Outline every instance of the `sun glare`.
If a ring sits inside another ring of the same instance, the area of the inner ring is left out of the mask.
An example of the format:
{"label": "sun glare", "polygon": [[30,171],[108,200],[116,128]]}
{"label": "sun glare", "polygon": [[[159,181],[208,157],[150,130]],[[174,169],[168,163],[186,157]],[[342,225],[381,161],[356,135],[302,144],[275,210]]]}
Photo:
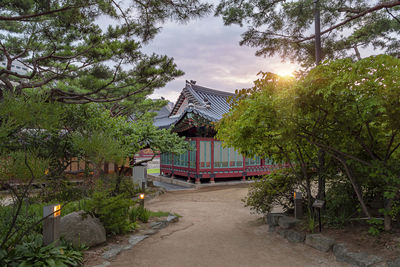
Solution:
{"label": "sun glare", "polygon": [[275,73],[282,77],[294,77],[294,71],[292,71],[289,69],[282,69],[274,71],[277,72]]}

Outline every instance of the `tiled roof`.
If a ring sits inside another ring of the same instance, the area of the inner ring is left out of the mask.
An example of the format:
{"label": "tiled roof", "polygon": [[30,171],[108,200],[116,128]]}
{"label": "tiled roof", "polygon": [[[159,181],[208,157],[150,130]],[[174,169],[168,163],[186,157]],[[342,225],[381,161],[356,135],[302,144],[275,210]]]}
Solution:
{"label": "tiled roof", "polygon": [[[155,120],[154,125],[160,128],[168,128],[172,125],[178,122],[187,113],[191,112],[196,114],[210,121],[217,121],[221,119],[224,113],[227,113],[229,110],[229,105],[227,101],[229,96],[234,96],[234,94],[222,91],[212,89],[204,87],[197,85],[192,81],[186,81],[186,85],[177,101],[168,118],[158,119]],[[189,103],[192,103],[193,105],[189,104],[180,114],[177,114],[178,111],[185,98],[189,98]]]}

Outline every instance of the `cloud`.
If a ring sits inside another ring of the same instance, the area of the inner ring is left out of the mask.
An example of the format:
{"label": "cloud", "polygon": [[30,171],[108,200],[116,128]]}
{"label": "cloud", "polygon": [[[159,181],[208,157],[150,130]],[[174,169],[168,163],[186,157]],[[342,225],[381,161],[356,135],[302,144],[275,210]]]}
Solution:
{"label": "cloud", "polygon": [[296,66],[289,63],[282,63],[280,58],[276,57],[269,58],[255,57],[255,49],[238,45],[242,34],[246,30],[237,26],[224,26],[221,17],[208,16],[204,18],[192,21],[186,24],[181,24],[169,22],[164,25],[162,30],[150,44],[144,47],[144,51],[147,53],[165,54],[173,58],[180,69],[184,71],[185,75],[171,82],[161,89],[156,90],[151,97],[158,98],[162,96],[174,102],[178,97],[182,89],[185,85],[185,80],[196,80],[197,84],[211,88],[232,92],[238,89],[244,88],[252,86],[252,82],[257,79],[257,72],[262,71],[281,72],[288,69],[295,70]]}

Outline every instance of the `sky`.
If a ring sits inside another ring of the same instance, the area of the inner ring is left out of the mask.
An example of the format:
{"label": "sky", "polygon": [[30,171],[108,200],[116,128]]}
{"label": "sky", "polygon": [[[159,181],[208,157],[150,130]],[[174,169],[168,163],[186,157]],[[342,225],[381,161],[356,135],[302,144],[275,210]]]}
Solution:
{"label": "sky", "polygon": [[171,22],[164,24],[162,30],[150,44],[144,47],[143,52],[162,54],[173,58],[179,69],[183,70],[186,74],[165,85],[166,87],[156,90],[150,98],[158,98],[163,97],[175,103],[185,85],[185,80],[196,80],[197,84],[206,87],[224,91],[233,92],[237,89],[247,88],[253,86],[253,81],[257,79],[257,73],[261,71],[268,71],[283,75],[288,75],[298,68],[289,62],[284,62],[278,57],[265,58],[255,56],[256,49],[238,45],[241,38],[241,34],[247,29],[236,26],[224,26],[222,18],[211,15],[183,24]]}

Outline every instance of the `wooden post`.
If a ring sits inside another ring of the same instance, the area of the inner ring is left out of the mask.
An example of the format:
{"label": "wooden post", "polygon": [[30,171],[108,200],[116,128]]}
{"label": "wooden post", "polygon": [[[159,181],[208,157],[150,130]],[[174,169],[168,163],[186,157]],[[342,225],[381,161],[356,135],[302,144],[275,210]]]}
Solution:
{"label": "wooden post", "polygon": [[303,214],[302,201],[302,193],[300,192],[294,192],[294,204],[295,214],[295,218],[298,219],[302,218]]}

